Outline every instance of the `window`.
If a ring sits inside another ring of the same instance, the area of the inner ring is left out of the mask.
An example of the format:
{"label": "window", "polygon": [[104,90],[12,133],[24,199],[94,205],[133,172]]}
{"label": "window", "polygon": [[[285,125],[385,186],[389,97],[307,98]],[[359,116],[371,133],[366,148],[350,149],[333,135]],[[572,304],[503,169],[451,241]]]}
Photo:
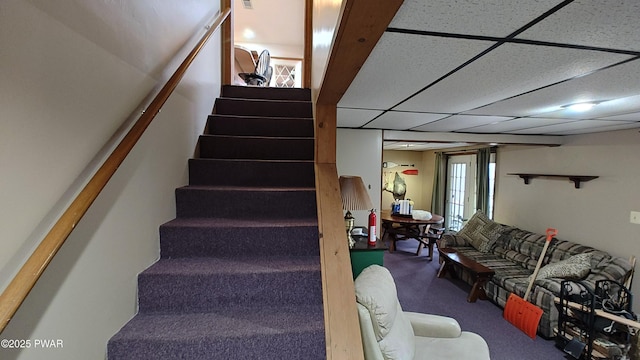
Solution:
{"label": "window", "polygon": [[302,87],[301,77],[302,73],[302,60],[287,58],[271,57],[271,65],[273,68],[273,73],[270,86],[275,87],[300,88]]}

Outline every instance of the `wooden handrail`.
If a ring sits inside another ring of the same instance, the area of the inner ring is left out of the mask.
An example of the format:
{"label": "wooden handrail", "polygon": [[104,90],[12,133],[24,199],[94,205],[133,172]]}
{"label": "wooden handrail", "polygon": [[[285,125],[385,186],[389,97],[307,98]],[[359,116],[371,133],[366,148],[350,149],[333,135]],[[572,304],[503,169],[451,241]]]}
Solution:
{"label": "wooden handrail", "polygon": [[188,68],[212,35],[228,17],[231,12],[231,8],[227,6],[220,14],[163,87],[126,135],[57,221],[0,296],[0,333],[3,331],[62,245],[129,153],[177,86]]}

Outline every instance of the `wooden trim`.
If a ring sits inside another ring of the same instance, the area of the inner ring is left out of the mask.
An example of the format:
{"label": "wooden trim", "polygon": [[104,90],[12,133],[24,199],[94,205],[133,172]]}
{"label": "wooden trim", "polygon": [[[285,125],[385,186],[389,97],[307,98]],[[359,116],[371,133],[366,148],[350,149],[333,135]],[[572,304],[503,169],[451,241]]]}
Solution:
{"label": "wooden trim", "polygon": [[281,60],[296,61],[301,61],[302,63],[303,59],[302,58],[288,57],[271,56],[270,58],[273,59]]}
{"label": "wooden trim", "polygon": [[364,359],[363,348],[355,298],[355,292],[349,254],[348,242],[345,230],[336,164],[316,164],[315,166],[320,245],[323,291],[323,300],[325,311],[325,326],[327,359],[338,360],[353,360]]}
{"label": "wooden trim", "polygon": [[[221,48],[222,84],[225,85],[229,85],[233,84],[235,71],[234,66],[235,62],[234,45],[234,16],[233,12],[231,12],[224,22],[221,28]],[[233,0],[220,0],[222,9],[233,9]]]}
{"label": "wooden trim", "polygon": [[[601,309],[594,309],[594,314],[597,316],[620,323],[624,325],[640,329],[640,322],[636,321],[620,316],[606,312]],[[589,311],[586,307],[580,304],[575,302],[567,301],[566,303],[569,308],[584,311]],[[560,297],[554,297],[554,301],[557,305],[561,303]]]}
{"label": "wooden trim", "polygon": [[302,67],[302,84],[303,88],[311,88],[312,84],[311,81],[313,50],[313,0],[305,0],[304,21],[304,57]]}
{"label": "wooden trim", "polygon": [[214,32],[219,28],[221,23],[229,16],[231,9],[227,8],[219,16],[160,91],[155,98],[115,149],[54,225],[0,296],[0,333],[4,330],[13,316],[62,245],[129,153],[177,86],[187,69]]}
{"label": "wooden trim", "polygon": [[363,65],[380,38],[402,4],[404,0],[346,0],[334,40],[318,99],[318,103],[325,104],[337,104]]}

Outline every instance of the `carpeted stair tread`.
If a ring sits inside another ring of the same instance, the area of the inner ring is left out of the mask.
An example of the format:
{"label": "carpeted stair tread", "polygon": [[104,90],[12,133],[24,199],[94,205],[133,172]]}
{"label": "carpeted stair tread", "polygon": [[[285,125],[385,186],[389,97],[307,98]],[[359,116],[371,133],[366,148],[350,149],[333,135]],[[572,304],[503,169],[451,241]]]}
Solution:
{"label": "carpeted stair tread", "polygon": [[256,305],[252,307],[232,307],[204,313],[168,314],[139,314],[123,327],[121,332],[115,340],[126,337],[143,339],[170,340],[180,340],[198,337],[233,337],[257,334],[270,334],[290,331],[301,332],[323,330],[323,313],[322,305],[312,304],[305,306],[278,306],[268,307]]}
{"label": "carpeted stair tread", "polygon": [[233,185],[248,186],[291,187],[315,187],[314,162],[310,160],[249,160],[227,159],[206,159],[189,159],[189,185],[216,185],[229,186]]}
{"label": "carpeted stair tread", "polygon": [[160,249],[162,258],[251,255],[260,256],[281,256],[285,254],[296,256],[319,255],[319,246],[317,217],[312,218],[258,219],[196,218],[178,218],[160,226]]}
{"label": "carpeted stair tread", "polygon": [[214,110],[214,114],[245,116],[287,117],[296,118],[313,118],[313,113],[311,101],[279,100],[249,99],[227,98],[219,98],[215,100]]}
{"label": "carpeted stair tread", "polygon": [[308,160],[274,159],[253,159],[249,160],[227,159],[211,159],[194,158],[190,159],[190,161],[218,162],[223,163],[243,163],[248,162],[254,164],[258,164],[262,163],[271,165],[278,164],[314,164],[314,160]]}
{"label": "carpeted stair tread", "polygon": [[279,192],[283,193],[296,192],[302,192],[315,191],[314,187],[303,186],[289,187],[261,186],[241,186],[227,185],[223,186],[217,185],[186,185],[177,189],[205,190],[216,191],[243,192]]}
{"label": "carpeted stair tread", "polygon": [[253,304],[268,305],[322,304],[322,290],[320,268],[320,259],[317,255],[284,257],[270,256],[248,256],[216,258],[212,257],[161,259],[138,275],[139,313],[190,312],[204,312],[232,306],[243,305],[249,306]]}
{"label": "carpeted stair tread", "polygon": [[138,314],[111,339],[108,346],[109,359],[115,360],[124,359],[255,359],[259,358],[280,359],[325,359],[324,325],[322,307],[317,305],[291,307],[281,306],[269,308],[257,305],[253,307],[246,307],[213,312],[185,314]]}
{"label": "carpeted stair tread", "polygon": [[176,218],[160,226],[163,227],[185,227],[218,228],[258,228],[281,227],[317,227],[317,217],[286,219],[270,219],[266,218],[262,219],[258,218],[250,219],[224,218],[215,217],[217,218]]}
{"label": "carpeted stair tread", "polygon": [[224,135],[266,136],[273,137],[313,137],[314,127],[312,118],[296,118],[244,116],[223,115],[219,114],[213,114],[208,117],[207,128],[207,134]]}
{"label": "carpeted stair tread", "polygon": [[315,189],[309,188],[275,188],[241,187],[186,186],[176,189],[176,209],[177,217],[215,217],[247,219],[254,218],[308,218],[317,214]]}
{"label": "carpeted stair tread", "polygon": [[314,160],[314,137],[267,137],[243,136],[201,135],[199,139],[200,158],[247,159],[276,160]]}
{"label": "carpeted stair tread", "polygon": [[314,140],[313,136],[297,136],[293,137],[289,136],[269,136],[247,135],[224,135],[209,134],[205,135],[201,135],[200,138],[220,139],[229,138],[227,139],[246,140],[281,140],[285,141],[300,140]]}
{"label": "carpeted stair tread", "polygon": [[311,93],[310,89],[294,88],[254,87],[240,86],[226,85],[222,87],[221,97],[242,98],[248,99],[250,98],[257,99],[284,100],[311,101]]}
{"label": "carpeted stair tread", "polygon": [[206,275],[268,273],[281,272],[315,272],[320,270],[320,263],[319,256],[301,256],[293,257],[289,256],[273,257],[253,257],[219,258],[206,257],[198,258],[172,259],[161,259],[142,272],[140,275],[154,275],[161,274],[184,275]]}

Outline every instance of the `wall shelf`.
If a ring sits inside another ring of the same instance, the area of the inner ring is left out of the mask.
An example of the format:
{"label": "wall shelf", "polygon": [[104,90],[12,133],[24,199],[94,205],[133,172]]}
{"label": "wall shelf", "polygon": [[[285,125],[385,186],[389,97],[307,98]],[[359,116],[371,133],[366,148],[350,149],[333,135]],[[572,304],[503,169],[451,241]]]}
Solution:
{"label": "wall shelf", "polygon": [[576,188],[580,188],[581,182],[586,182],[598,178],[599,176],[575,175],[569,175],[547,174],[542,174],[520,173],[510,173],[507,175],[516,175],[523,179],[525,184],[529,184],[531,179],[536,177],[557,178],[564,178],[568,179],[573,182]]}

